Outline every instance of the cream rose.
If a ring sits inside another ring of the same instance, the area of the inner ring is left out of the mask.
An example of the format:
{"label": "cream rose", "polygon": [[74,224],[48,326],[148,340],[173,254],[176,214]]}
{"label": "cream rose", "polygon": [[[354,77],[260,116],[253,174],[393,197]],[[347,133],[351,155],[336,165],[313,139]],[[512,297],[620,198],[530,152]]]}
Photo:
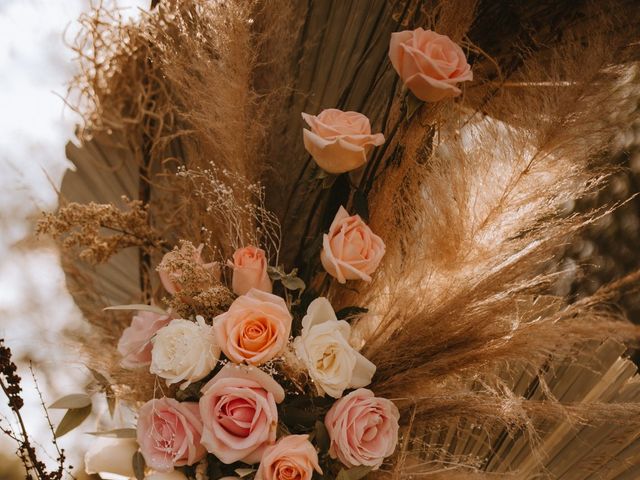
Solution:
{"label": "cream rose", "polygon": [[334,403],[324,419],[330,439],[330,446],[329,453],[332,458],[336,458],[348,468],[364,465],[375,469],[379,468],[385,458],[393,454],[398,440],[398,430],[399,412],[394,403],[387,399],[376,397],[369,389],[357,389]]}
{"label": "cream rose", "polygon": [[348,280],[358,280],[371,281],[371,276],[378,266],[385,252],[385,245],[382,239],[373,233],[370,228],[366,225],[359,215],[349,216],[348,212],[341,206],[334,219],[327,234],[323,238],[323,249],[321,253],[321,261],[324,268],[329,274],[337,279],[339,283],[344,283]]}
{"label": "cream rose", "polygon": [[168,385],[185,381],[180,388],[184,389],[191,383],[201,379],[210,373],[216,365],[220,354],[220,349],[217,344],[213,327],[206,325],[202,317],[197,317],[197,322],[181,319],[172,320],[168,325],[158,331],[153,339],[152,358],[150,372],[166,379]]}
{"label": "cream rose", "polygon": [[226,313],[217,316],[214,320],[214,325],[216,337],[223,352],[233,362],[260,365],[274,358],[282,352],[287,344],[291,329],[292,318],[283,299],[275,295],[252,288],[248,293],[237,298]]}
{"label": "cream rose", "polygon": [[303,329],[301,335],[294,340],[294,348],[298,357],[305,365],[320,395],[324,397],[325,393],[334,398],[340,398],[346,389],[362,387],[370,384],[376,369],[375,365],[353,348],[349,342],[351,327],[346,321],[338,321],[332,306],[326,298],[320,297],[312,301],[302,322]]}
{"label": "cream rose", "polygon": [[421,100],[429,102],[435,102],[448,97],[454,97],[460,95],[461,91],[455,84],[473,79],[473,74],[462,49],[448,37],[429,30],[419,28],[415,30],[398,32],[392,34],[390,43],[389,56],[393,66],[406,86]]}
{"label": "cream rose", "polygon": [[265,448],[275,442],[278,419],[277,404],[284,400],[285,393],[281,386],[266,373],[254,367],[226,364],[202,389],[202,395],[199,404],[204,427],[201,443],[222,462],[228,464],[240,461],[251,464],[260,461]]}
{"label": "cream rose", "polygon": [[314,446],[308,441],[308,435],[289,435],[283,437],[274,445],[267,448],[263,455],[257,472],[254,480],[311,480],[314,470],[321,474],[323,473],[318,463],[318,456]]}
{"label": "cream rose", "polygon": [[266,257],[265,251],[259,248],[252,246],[249,246],[237,249],[233,256],[233,261],[228,264],[233,268],[232,287],[233,292],[237,295],[243,295],[249,292],[253,288],[271,293],[272,289],[272,283],[268,275],[267,270],[268,265]]}
{"label": "cream rose", "polygon": [[86,473],[91,474],[106,473],[120,475],[127,477],[135,477],[132,465],[132,458],[138,449],[138,445],[135,439],[124,439],[99,437],[92,442],[90,448],[85,454],[84,460]]}
{"label": "cream rose", "polygon": [[369,119],[361,113],[350,111],[344,112],[337,109],[326,109],[316,116],[302,113],[303,118],[312,130],[304,129],[303,138],[305,147],[320,167],[327,172],[337,174],[356,169],[366,163],[368,152],[375,146],[383,145],[385,139],[382,133],[372,134]]}

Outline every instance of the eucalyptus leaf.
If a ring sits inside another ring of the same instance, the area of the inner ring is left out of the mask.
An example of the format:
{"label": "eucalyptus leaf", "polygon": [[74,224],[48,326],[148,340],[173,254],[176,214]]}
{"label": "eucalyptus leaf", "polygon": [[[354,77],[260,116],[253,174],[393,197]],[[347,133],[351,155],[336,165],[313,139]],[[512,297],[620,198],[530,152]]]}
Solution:
{"label": "eucalyptus leaf", "polygon": [[283,285],[289,290],[299,290],[303,291],[306,287],[305,281],[296,276],[292,277],[290,276],[286,276],[281,279]]}
{"label": "eucalyptus leaf", "polygon": [[144,474],[145,466],[145,461],[143,456],[140,451],[136,451],[132,458],[132,465],[135,476],[137,480],[144,480],[145,476]]}
{"label": "eucalyptus leaf", "polygon": [[137,431],[133,428],[119,428],[121,429],[116,429],[105,431],[87,432],[87,434],[95,436],[103,437],[116,438],[136,438]]}
{"label": "eucalyptus leaf", "polygon": [[164,315],[168,313],[161,308],[156,306],[143,304],[130,304],[128,305],[120,305],[110,306],[103,309],[104,311],[121,310],[127,310],[146,311]]}
{"label": "eucalyptus leaf", "polygon": [[112,418],[114,417],[117,404],[117,400],[116,397],[107,393],[106,395],[106,399],[110,415]]}
{"label": "eucalyptus leaf", "polygon": [[91,413],[91,405],[89,405],[84,407],[75,409],[69,409],[62,419],[55,432],[55,438],[59,438],[79,426]]}
{"label": "eucalyptus leaf", "polygon": [[349,469],[341,469],[336,478],[336,480],[359,480],[363,478],[370,472],[371,472],[372,468],[367,466],[359,466]]}
{"label": "eucalyptus leaf", "polygon": [[68,395],[61,398],[52,403],[49,407],[51,409],[78,409],[86,407],[91,405],[91,399],[88,394],[82,393]]}
{"label": "eucalyptus leaf", "polygon": [[267,268],[267,272],[270,278],[275,281],[275,280],[279,280],[284,276],[286,275],[283,270],[282,267],[276,267],[268,266]]}

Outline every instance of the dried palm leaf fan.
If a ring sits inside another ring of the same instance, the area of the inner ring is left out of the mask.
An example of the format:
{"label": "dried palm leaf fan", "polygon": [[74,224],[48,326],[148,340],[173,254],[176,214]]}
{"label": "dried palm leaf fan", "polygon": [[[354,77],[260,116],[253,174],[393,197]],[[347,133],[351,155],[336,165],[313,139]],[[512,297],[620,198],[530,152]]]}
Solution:
{"label": "dried palm leaf fan", "polygon": [[[640,333],[612,305],[618,295],[634,291],[638,275],[627,277],[572,305],[550,294],[556,275],[553,259],[572,233],[607,212],[564,218],[562,205],[600,187],[610,173],[605,161],[611,141],[638,98],[631,79],[637,54],[638,8],[631,2],[382,1],[188,1],[164,1],[133,24],[122,23],[107,7],[82,20],[86,28],[77,41],[81,73],[72,86],[86,122],[79,134],[80,147],[70,145],[67,152],[77,169],[64,177],[61,212],[43,222],[43,230],[67,233],[65,263],[69,287],[96,333],[81,341],[107,395],[129,402],[148,400],[153,394],[153,379],[121,369],[117,355],[105,352],[105,345],[115,346],[125,322],[122,316],[100,310],[112,304],[162,302],[164,294],[154,272],[163,255],[182,239],[204,245],[206,258],[228,259],[237,247],[258,242],[268,251],[270,263],[296,269],[308,286],[302,304],[317,296],[327,296],[336,310],[366,307],[369,313],[351,321],[365,340],[362,353],[378,367],[370,388],[378,395],[394,400],[401,413],[401,437],[396,453],[367,478],[479,478],[501,474],[522,478],[638,478],[640,461],[640,389],[634,365],[620,357]],[[465,46],[475,77],[458,99],[431,104],[417,103],[403,86],[387,57],[392,32],[427,26]],[[315,114],[326,107],[363,112],[387,139],[361,170],[335,177],[323,175],[302,145],[301,111]],[[386,243],[386,255],[372,282],[337,284],[319,269],[320,241],[340,204],[361,215]],[[223,297],[207,306],[222,310]]]}

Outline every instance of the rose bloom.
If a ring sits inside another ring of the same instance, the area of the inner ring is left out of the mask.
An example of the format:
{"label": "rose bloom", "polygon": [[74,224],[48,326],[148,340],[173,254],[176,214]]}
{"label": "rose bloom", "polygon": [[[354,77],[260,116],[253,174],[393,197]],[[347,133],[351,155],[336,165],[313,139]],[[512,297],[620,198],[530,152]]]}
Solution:
{"label": "rose bloom", "polygon": [[292,318],[283,299],[275,295],[252,288],[248,293],[237,298],[232,304],[227,312],[218,316],[214,320],[215,334],[221,349],[232,362],[239,363],[245,362],[254,365],[260,365],[272,359],[281,353],[287,344],[291,328]]}
{"label": "rose bloom", "polygon": [[158,331],[153,339],[152,358],[150,372],[166,379],[168,385],[184,381],[180,389],[186,388],[189,384],[201,379],[210,373],[216,365],[220,354],[220,349],[217,344],[213,327],[205,324],[203,318],[198,315],[197,322],[183,319],[174,319],[166,326]]}
{"label": "rose bloom", "polygon": [[435,102],[445,98],[458,96],[462,91],[455,84],[473,79],[473,74],[462,49],[448,37],[422,28],[414,30],[392,33],[390,44],[389,55],[392,65],[406,86],[421,100],[429,102]]}
{"label": "rose bloom", "polygon": [[376,369],[375,365],[353,348],[349,343],[351,328],[347,321],[338,321],[331,305],[326,298],[320,297],[312,301],[302,322],[303,329],[301,335],[294,340],[294,348],[299,359],[304,363],[313,382],[321,396],[328,395],[335,398],[341,397],[344,391],[349,388],[358,388],[370,384]]}
{"label": "rose bloom", "polygon": [[321,261],[324,268],[329,274],[337,279],[339,283],[344,283],[348,280],[358,280],[371,281],[371,276],[378,266],[385,252],[385,245],[382,239],[373,233],[369,227],[365,224],[359,215],[349,216],[348,212],[341,206],[334,219],[327,234],[323,235],[323,249],[321,253]]}
{"label": "rose bloom", "polygon": [[275,442],[278,417],[276,404],[284,400],[284,389],[266,373],[254,367],[227,364],[202,389],[202,396],[199,403],[204,426],[202,444],[222,462],[228,464],[239,461],[251,464],[260,461],[265,448]]}
{"label": "rose bloom", "polygon": [[135,439],[126,439],[99,437],[91,443],[88,451],[85,454],[85,473],[90,474],[106,473],[130,477],[135,477],[132,465],[132,460],[133,456],[138,450],[138,445]]}
{"label": "rose bloom", "polygon": [[322,475],[322,471],[318,463],[318,456],[314,446],[308,441],[308,435],[289,435],[282,438],[274,445],[267,448],[264,453],[254,480],[311,480],[314,469]]}
{"label": "rose bloom", "polygon": [[118,343],[117,349],[122,356],[121,364],[124,368],[133,369],[150,365],[151,359],[152,344],[151,340],[158,330],[166,326],[171,321],[171,317],[168,313],[164,315],[153,312],[145,311],[139,311],[132,319],[131,325],[124,330]]}
{"label": "rose bloom", "polygon": [[252,246],[237,249],[233,256],[233,263],[229,262],[229,265],[233,268],[232,287],[233,292],[237,295],[243,295],[253,288],[271,293],[272,289],[272,284],[267,272],[267,261],[265,251],[259,248]]}
{"label": "rose bloom", "polygon": [[[170,262],[179,257],[179,252],[174,250],[165,254],[161,262],[158,267],[158,274],[162,284],[167,292],[173,295],[180,292],[182,288],[180,281],[181,271],[171,272],[167,270],[167,266]],[[205,271],[209,272],[215,279],[219,281],[221,276],[220,265],[216,262],[204,263],[201,255],[204,245],[200,244],[194,252],[193,262]],[[204,290],[207,286],[203,284],[202,289]]]}
{"label": "rose bloom", "polygon": [[201,444],[202,423],[197,402],[187,402],[181,403],[174,399],[163,397],[164,398],[150,400],[142,406],[139,412],[137,428],[137,441],[146,463],[149,467],[160,472],[168,472],[173,470],[175,466],[192,465],[201,460],[207,452]]}
{"label": "rose bloom", "polygon": [[398,440],[398,430],[399,412],[394,403],[387,399],[375,397],[369,389],[357,389],[335,402],[325,417],[325,422],[330,438],[330,446],[329,453],[332,458],[337,459],[348,468],[362,465],[371,467],[375,469],[379,468],[385,458],[393,454]]}
{"label": "rose bloom", "polygon": [[361,113],[350,111],[344,112],[337,109],[326,109],[316,116],[302,113],[303,118],[310,128],[303,131],[303,138],[305,147],[320,167],[328,173],[339,174],[356,169],[366,163],[368,153],[373,147],[382,145],[385,140],[382,133],[372,134],[369,119]]}

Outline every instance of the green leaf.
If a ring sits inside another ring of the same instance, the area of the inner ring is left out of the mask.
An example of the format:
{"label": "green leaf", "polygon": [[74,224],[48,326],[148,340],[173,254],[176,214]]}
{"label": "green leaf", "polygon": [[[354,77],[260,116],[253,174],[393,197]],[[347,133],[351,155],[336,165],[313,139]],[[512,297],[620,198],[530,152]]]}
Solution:
{"label": "green leaf", "polygon": [[267,272],[270,278],[275,281],[279,280],[284,276],[286,275],[283,269],[283,267],[277,267],[267,266]]}
{"label": "green leaf", "polygon": [[414,95],[410,91],[405,98],[406,118],[408,122],[413,116],[420,108],[425,103]]}
{"label": "green leaf", "polygon": [[57,400],[48,407],[51,409],[78,409],[86,407],[91,405],[91,399],[88,394],[82,393],[72,394],[63,397]]}
{"label": "green leaf", "polygon": [[145,474],[144,475],[145,465],[145,461],[143,456],[140,451],[134,453],[132,460],[132,465],[135,476],[137,480],[144,480]]}
{"label": "green leaf", "polygon": [[143,304],[130,304],[128,305],[122,305],[110,306],[103,309],[104,311],[119,310],[127,310],[146,311],[165,315],[168,313],[161,308],[156,306]]}
{"label": "green leaf", "polygon": [[348,306],[336,312],[336,316],[339,320],[343,320],[357,316],[361,315],[368,312],[367,308],[355,306]]}
{"label": "green leaf", "polygon": [[322,178],[322,189],[330,189],[333,185],[339,176],[327,173],[326,177]]}
{"label": "green leaf", "polygon": [[359,480],[365,477],[372,469],[371,467],[363,466],[358,466],[347,470],[343,468],[341,469],[336,478],[336,480]]}
{"label": "green leaf", "polygon": [[322,421],[316,421],[315,425],[314,436],[318,447],[321,452],[325,452],[329,450],[330,442],[330,438],[326,427]]}
{"label": "green leaf", "polygon": [[91,413],[91,404],[82,408],[73,409],[69,409],[62,419],[55,432],[55,438],[61,437],[81,424]]}
{"label": "green leaf", "polygon": [[116,438],[136,438],[137,431],[133,428],[121,428],[119,429],[110,430],[106,431],[87,432],[87,434],[95,436],[103,437]]}
{"label": "green leaf", "polygon": [[289,290],[299,290],[303,291],[306,287],[305,281],[296,276],[286,276],[281,279],[282,284]]}

